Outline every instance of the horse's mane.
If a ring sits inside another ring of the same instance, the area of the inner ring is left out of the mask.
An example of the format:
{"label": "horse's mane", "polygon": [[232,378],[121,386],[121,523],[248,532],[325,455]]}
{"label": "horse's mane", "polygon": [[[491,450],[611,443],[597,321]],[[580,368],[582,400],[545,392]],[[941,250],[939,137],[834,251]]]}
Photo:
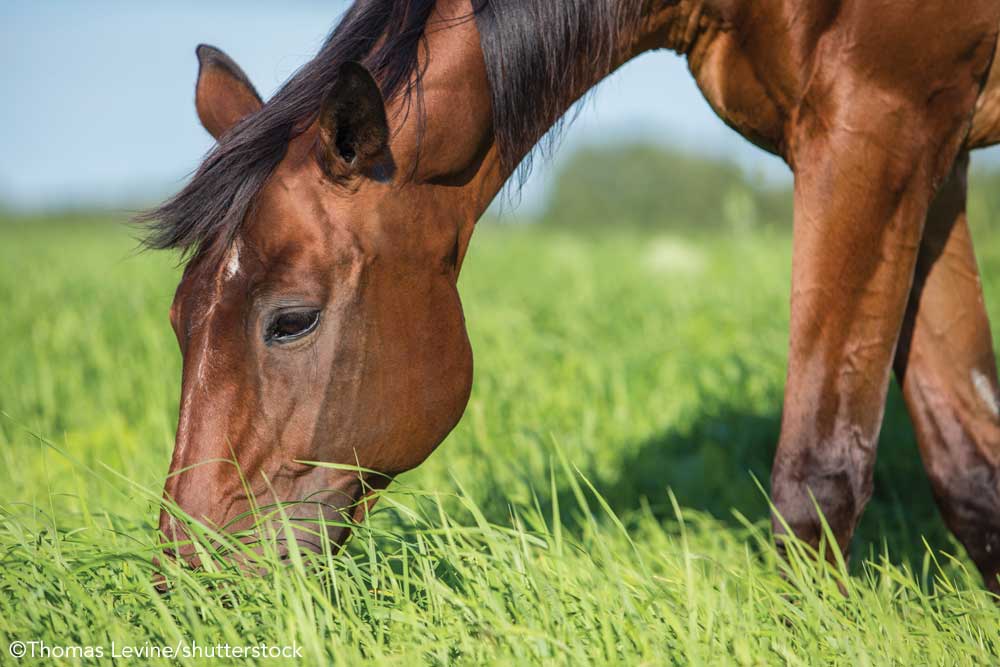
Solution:
{"label": "horse's mane", "polygon": [[[139,221],[148,225],[144,246],[159,249],[178,249],[188,256],[217,241],[230,242],[252,206],[259,190],[285,155],[290,140],[310,125],[342,62],[353,60],[364,62],[378,79],[385,99],[402,98],[407,113],[412,105],[420,113],[420,72],[417,65],[426,25],[436,0],[357,0],[325,41],[317,56],[297,71],[260,110],[241,121],[215,145],[187,185],[164,204],[139,216]],[[530,151],[544,133],[557,122],[566,104],[565,96],[577,88],[579,54],[586,53],[593,68],[606,67],[615,52],[615,41],[626,15],[623,6],[641,4],[636,0],[473,0],[473,5],[491,91],[494,135],[503,167],[512,174],[521,158],[520,183],[530,168]]]}

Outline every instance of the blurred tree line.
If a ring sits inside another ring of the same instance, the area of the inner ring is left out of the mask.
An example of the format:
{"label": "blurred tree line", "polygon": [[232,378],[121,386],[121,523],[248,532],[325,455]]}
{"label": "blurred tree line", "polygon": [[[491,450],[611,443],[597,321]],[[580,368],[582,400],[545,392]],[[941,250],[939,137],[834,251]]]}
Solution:
{"label": "blurred tree line", "polygon": [[[541,218],[544,223],[577,227],[618,225],[683,230],[730,230],[764,228],[790,228],[792,220],[792,183],[775,185],[747,174],[741,167],[726,159],[690,153],[667,147],[637,143],[612,146],[589,147],[578,150],[562,166],[557,173]],[[1000,167],[974,168],[970,177],[969,213],[973,229],[1000,231]]]}
{"label": "blurred tree line", "polygon": [[546,224],[579,226],[594,225],[627,225],[656,228],[719,230],[779,226],[790,226],[792,214],[791,184],[777,186],[765,184],[763,179],[750,177],[741,167],[726,159],[694,154],[662,146],[636,143],[584,148],[573,154],[557,173],[541,218]]}

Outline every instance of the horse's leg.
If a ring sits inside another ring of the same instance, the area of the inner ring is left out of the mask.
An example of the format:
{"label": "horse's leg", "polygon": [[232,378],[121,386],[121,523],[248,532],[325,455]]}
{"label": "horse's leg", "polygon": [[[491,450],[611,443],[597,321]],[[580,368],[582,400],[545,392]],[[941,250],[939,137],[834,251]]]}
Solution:
{"label": "horse's leg", "polygon": [[790,142],[796,172],[793,273],[789,362],[780,438],[772,474],[772,498],[778,513],[773,522],[779,548],[783,548],[784,520],[796,536],[816,547],[823,534],[816,506],[822,511],[842,552],[846,554],[854,528],[871,493],[876,444],[882,419],[891,365],[904,316],[924,223],[936,184],[945,177],[961,143],[961,116],[950,112],[933,118],[901,99],[885,112],[887,94],[866,89],[843,75],[830,81],[819,99],[808,100]]}
{"label": "horse's leg", "polygon": [[1000,565],[1000,405],[995,358],[976,262],[966,219],[966,175],[969,157],[964,154],[932,204],[919,254],[913,287],[894,365],[917,435],[921,453],[939,506],[946,521],[980,569],[990,590],[1000,592],[997,576]]}

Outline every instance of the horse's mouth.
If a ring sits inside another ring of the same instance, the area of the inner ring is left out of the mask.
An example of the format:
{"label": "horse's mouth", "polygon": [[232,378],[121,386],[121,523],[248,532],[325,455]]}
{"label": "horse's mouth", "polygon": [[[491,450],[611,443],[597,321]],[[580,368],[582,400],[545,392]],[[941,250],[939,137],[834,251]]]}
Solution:
{"label": "horse's mouth", "polygon": [[161,537],[164,542],[159,552],[152,560],[157,573],[154,577],[154,584],[161,593],[168,590],[167,574],[171,563],[179,563],[192,570],[203,569],[203,556],[232,565],[249,574],[265,574],[276,565],[285,565],[303,558],[308,559],[338,555],[355,527],[364,519],[371,501],[364,493],[344,507],[345,491],[340,488],[315,492],[310,499],[261,508],[252,513],[241,516],[216,530],[227,537],[218,540],[192,537],[189,528],[172,516],[166,520]]}

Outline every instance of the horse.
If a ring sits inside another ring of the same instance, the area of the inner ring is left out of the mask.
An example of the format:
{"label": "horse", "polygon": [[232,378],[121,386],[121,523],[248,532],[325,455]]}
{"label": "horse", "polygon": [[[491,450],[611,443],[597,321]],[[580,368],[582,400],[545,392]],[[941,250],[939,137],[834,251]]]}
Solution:
{"label": "horse", "polygon": [[[844,556],[872,488],[876,446],[891,374],[900,383],[938,506],[993,592],[1000,590],[1000,384],[966,212],[968,152],[1000,141],[1000,67],[995,69],[1000,1],[968,0],[961,11],[940,0],[445,0],[356,0],[313,58],[265,103],[236,63],[216,48],[200,45],[195,101],[199,119],[217,141],[185,188],[146,216],[148,247],[178,250],[186,262],[169,314],[183,357],[179,421],[164,496],[191,516],[231,531],[247,528],[247,509],[264,502],[287,503],[289,517],[330,519],[320,534],[294,534],[305,550],[319,550],[324,539],[340,546],[390,480],[424,461],[460,420],[470,393],[474,366],[456,283],[477,221],[508,180],[522,178],[537,145],[552,134],[572,105],[609,74],[646,50],[669,49],[685,57],[695,81],[717,115],[749,141],[785,160],[794,174],[794,217],[789,352],[780,434],[771,477],[774,537],[781,549],[789,532],[813,547],[822,543],[824,518]],[[164,508],[159,522],[163,539],[183,545],[186,530]]]}

